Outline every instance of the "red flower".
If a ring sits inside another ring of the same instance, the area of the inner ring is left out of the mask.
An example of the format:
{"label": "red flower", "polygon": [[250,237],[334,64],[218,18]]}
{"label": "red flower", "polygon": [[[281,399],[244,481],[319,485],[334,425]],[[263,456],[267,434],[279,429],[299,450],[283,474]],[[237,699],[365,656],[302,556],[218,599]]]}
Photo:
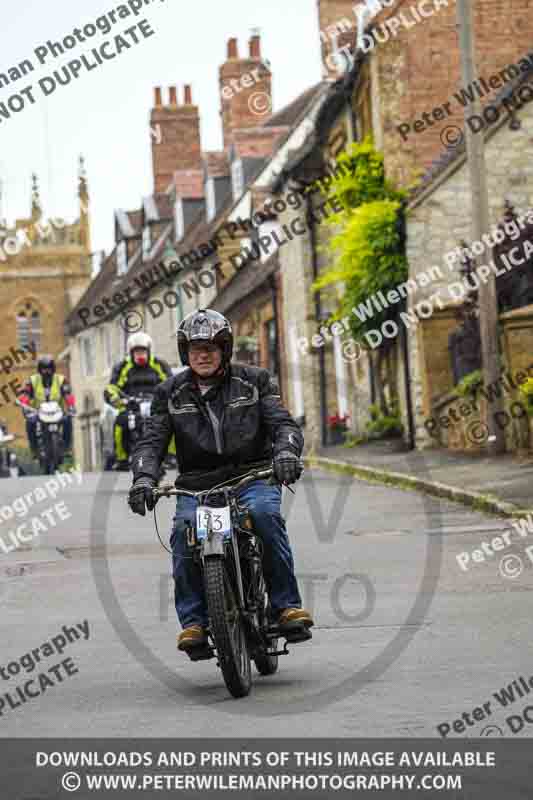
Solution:
{"label": "red flower", "polygon": [[349,418],[348,414],[341,416],[337,414],[328,417],[328,426],[331,428],[346,428],[346,423]]}

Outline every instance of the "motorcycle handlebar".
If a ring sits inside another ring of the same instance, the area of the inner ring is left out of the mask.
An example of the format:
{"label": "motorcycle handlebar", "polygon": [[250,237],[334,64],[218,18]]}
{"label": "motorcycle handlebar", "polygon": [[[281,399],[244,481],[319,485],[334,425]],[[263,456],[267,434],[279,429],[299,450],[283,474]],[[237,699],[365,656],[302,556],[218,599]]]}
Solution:
{"label": "motorcycle handlebar", "polygon": [[[154,488],[153,493],[154,497],[187,496],[195,498],[215,491],[230,485],[231,481],[227,481],[210,489],[206,489],[194,492],[177,488],[170,484]],[[254,471],[245,476],[237,483],[230,487],[233,493],[234,493],[248,484],[256,480],[272,477],[273,473],[273,469],[269,468],[264,470]]]}

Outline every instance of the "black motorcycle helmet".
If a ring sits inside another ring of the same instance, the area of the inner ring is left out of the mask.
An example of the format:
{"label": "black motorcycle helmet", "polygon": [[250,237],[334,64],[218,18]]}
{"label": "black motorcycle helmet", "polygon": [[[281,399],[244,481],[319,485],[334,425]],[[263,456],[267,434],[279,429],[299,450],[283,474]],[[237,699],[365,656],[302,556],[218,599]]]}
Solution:
{"label": "black motorcycle helmet", "polygon": [[37,364],[37,371],[41,376],[45,385],[47,385],[51,383],[54,374],[56,370],[55,362],[52,356],[48,355],[44,355],[39,358]]}
{"label": "black motorcycle helmet", "polygon": [[207,341],[218,345],[222,351],[222,366],[225,367],[231,359],[233,351],[233,335],[231,326],[228,320],[220,313],[211,309],[200,309],[186,316],[179,325],[177,332],[177,344],[181,361],[184,366],[189,366],[189,360],[188,351],[190,343],[194,341]]}

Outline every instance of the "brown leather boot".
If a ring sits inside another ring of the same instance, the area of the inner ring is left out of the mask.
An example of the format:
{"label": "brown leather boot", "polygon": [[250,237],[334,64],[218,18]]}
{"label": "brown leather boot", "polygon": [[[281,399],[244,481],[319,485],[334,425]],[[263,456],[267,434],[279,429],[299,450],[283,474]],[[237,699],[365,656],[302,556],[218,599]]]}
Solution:
{"label": "brown leather boot", "polygon": [[307,610],[300,608],[287,608],[280,613],[278,625],[281,630],[285,629],[289,630],[295,627],[303,626],[307,628],[313,627],[314,622],[310,614]]}
{"label": "brown leather boot", "polygon": [[177,648],[181,651],[188,651],[195,648],[204,648],[208,643],[208,641],[205,629],[199,625],[193,625],[184,629],[177,639]]}

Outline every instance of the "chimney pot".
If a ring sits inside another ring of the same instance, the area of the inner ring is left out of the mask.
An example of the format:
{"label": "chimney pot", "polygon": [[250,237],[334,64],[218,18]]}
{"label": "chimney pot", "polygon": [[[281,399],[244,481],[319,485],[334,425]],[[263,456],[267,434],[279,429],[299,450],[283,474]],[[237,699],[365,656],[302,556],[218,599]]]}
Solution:
{"label": "chimney pot", "polygon": [[249,53],[251,58],[255,58],[259,59],[261,56],[261,40],[260,35],[255,34],[250,38],[249,45]]}
{"label": "chimney pot", "polygon": [[192,89],[191,85],[185,85],[184,88],[184,104],[187,105],[192,105],[193,101],[192,100]]}
{"label": "chimney pot", "polygon": [[169,101],[170,105],[177,105],[177,95],[176,86],[172,86],[170,87],[169,88]]}
{"label": "chimney pot", "polygon": [[159,87],[155,87],[155,106],[162,106],[162,95],[161,88]]}
{"label": "chimney pot", "polygon": [[238,58],[238,43],[237,38],[233,37],[228,40],[227,56],[229,58],[227,59]]}

